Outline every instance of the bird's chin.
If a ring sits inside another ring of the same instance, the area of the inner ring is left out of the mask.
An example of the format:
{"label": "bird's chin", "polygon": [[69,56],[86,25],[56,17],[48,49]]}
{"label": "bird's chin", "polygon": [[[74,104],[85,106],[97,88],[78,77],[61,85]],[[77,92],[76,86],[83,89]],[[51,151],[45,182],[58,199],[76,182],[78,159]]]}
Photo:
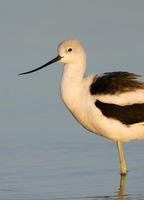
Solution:
{"label": "bird's chin", "polygon": [[64,59],[64,56],[60,56],[61,58],[62,59],[58,60],[58,63],[65,63],[63,57]]}

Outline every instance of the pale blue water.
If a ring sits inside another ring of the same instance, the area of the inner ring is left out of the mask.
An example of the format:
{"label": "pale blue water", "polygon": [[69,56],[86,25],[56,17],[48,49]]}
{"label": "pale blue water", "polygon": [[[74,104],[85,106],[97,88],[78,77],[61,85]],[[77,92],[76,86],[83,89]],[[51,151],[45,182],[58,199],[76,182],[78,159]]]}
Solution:
{"label": "pale blue water", "polygon": [[0,199],[7,200],[17,199],[32,200],[46,200],[44,199],[53,200],[60,200],[93,199],[144,199],[144,147],[143,142],[136,142],[128,143],[124,146],[127,163],[129,170],[126,180],[126,187],[122,197],[119,193],[120,176],[119,173],[119,165],[117,155],[116,145],[113,143],[91,134],[84,134],[81,132],[77,138],[75,133],[74,136],[66,136],[65,133],[59,133],[59,138],[56,132],[51,135],[47,131],[47,134],[37,136],[29,134],[29,137],[14,136],[6,139],[5,137],[1,138],[0,143]]}

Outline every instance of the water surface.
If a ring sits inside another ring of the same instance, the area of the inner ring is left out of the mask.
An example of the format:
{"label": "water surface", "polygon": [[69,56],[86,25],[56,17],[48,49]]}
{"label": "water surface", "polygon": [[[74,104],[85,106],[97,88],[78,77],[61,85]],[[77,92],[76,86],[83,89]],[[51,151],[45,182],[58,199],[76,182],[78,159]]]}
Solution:
{"label": "water surface", "polygon": [[[144,199],[144,161],[143,157],[144,147],[143,142],[136,142],[128,143],[124,145],[129,171],[126,180],[120,178],[119,171],[119,166],[116,146],[114,143],[98,137],[92,134],[86,134],[80,133],[76,138],[76,132],[73,136],[71,135],[66,136],[65,133],[59,133],[62,137],[57,138],[57,133],[52,133],[52,135],[48,134],[33,135],[31,134],[22,137],[17,135],[12,136],[8,139],[3,137],[0,142],[0,199],[6,200],[13,199],[50,199],[48,200],[82,199]],[[122,186],[119,185],[122,180]]]}

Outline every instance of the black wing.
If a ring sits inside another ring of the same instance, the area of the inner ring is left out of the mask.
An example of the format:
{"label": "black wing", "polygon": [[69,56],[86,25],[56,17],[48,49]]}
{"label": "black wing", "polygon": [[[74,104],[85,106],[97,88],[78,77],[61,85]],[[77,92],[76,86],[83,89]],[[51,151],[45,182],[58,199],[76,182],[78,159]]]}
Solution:
{"label": "black wing", "polygon": [[104,103],[98,100],[95,103],[95,104],[101,111],[106,117],[111,118],[118,120],[127,125],[130,125],[141,122],[144,122],[144,103],[140,104],[127,105],[123,106],[118,105],[114,104]]}
{"label": "black wing", "polygon": [[136,89],[144,89],[144,82],[143,82],[137,79],[140,77],[140,76],[133,73],[125,72],[111,72],[107,73],[103,74],[105,75],[98,77],[99,76],[95,76],[91,85],[90,86],[90,91],[91,95],[102,94],[110,94],[121,93],[130,91],[134,91]]}

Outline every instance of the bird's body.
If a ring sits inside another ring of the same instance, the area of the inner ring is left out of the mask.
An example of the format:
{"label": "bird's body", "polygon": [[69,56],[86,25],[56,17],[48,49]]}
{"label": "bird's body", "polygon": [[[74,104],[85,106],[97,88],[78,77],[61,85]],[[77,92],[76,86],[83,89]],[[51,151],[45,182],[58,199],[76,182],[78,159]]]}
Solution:
{"label": "bird's body", "polygon": [[58,45],[58,55],[55,59],[36,69],[21,74],[31,73],[57,61],[64,63],[64,68],[61,83],[61,96],[66,106],[72,114],[77,120],[81,125],[91,132],[117,142],[117,143],[121,165],[121,173],[126,175],[126,166],[123,153],[122,148],[121,142],[138,139],[144,139],[144,82],[140,81],[138,76],[134,74],[126,72],[115,72],[107,73],[103,75],[99,76],[97,75],[85,76],[86,60],[86,55],[84,50],[79,41],[75,40],[67,40]]}
{"label": "bird's body", "polygon": [[[90,87],[96,75],[92,76],[85,77],[81,80],[79,80],[79,84],[76,80],[70,78],[70,76],[67,80],[68,75],[64,72],[61,85],[61,92],[63,101],[70,111],[79,122],[87,129],[92,132],[107,138],[111,140],[124,142],[125,141],[139,139],[144,139],[144,89],[134,90],[118,94],[98,94],[92,95],[90,91]],[[120,113],[120,109],[124,110],[123,115],[124,115],[122,119],[125,118],[128,122],[128,119],[133,117],[136,118],[141,117],[141,111],[143,115],[143,121],[139,121],[131,124],[121,121],[119,117]],[[129,105],[133,106],[136,104],[140,104],[138,105],[143,106],[142,109],[138,108],[137,116],[133,112],[129,117],[129,111],[126,110],[125,106]],[[120,106],[116,117],[112,115],[113,110],[115,105]],[[109,116],[105,114],[107,113],[103,110],[105,105],[109,105],[108,112],[109,110]],[[97,75],[97,80],[99,77]],[[100,104],[105,104],[103,105]]]}

